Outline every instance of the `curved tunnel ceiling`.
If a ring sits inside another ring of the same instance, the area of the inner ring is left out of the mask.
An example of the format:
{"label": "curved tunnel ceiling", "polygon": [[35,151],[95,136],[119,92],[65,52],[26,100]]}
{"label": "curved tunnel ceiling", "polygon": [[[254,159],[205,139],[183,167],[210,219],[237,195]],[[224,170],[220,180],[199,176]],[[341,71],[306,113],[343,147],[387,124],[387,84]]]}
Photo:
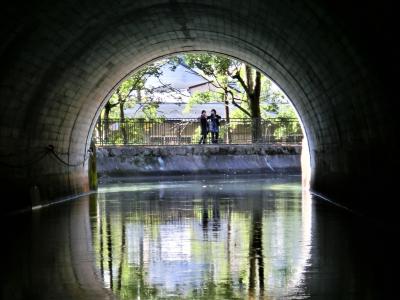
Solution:
{"label": "curved tunnel ceiling", "polygon": [[[142,65],[169,54],[186,51],[211,51],[228,55],[250,63],[265,73],[279,85],[293,102],[304,124],[309,141],[313,174],[313,188],[334,198],[340,190],[351,190],[350,185],[362,184],[353,178],[370,176],[379,168],[370,162],[377,146],[385,145],[388,135],[395,131],[391,119],[391,103],[385,103],[387,89],[383,88],[385,80],[377,73],[369,52],[361,47],[365,41],[342,19],[335,12],[338,6],[321,5],[314,1],[161,1],[87,1],[83,3],[71,0],[49,5],[43,4],[22,6],[26,14],[19,14],[10,6],[1,51],[2,70],[0,77],[2,99],[13,99],[1,102],[1,154],[18,153],[9,161],[29,161],[33,153],[52,143],[70,164],[84,160],[93,127],[104,101],[123,78]],[[87,191],[86,167],[66,167],[48,157],[35,166],[22,170],[3,165],[7,185],[23,187],[29,197],[32,193],[32,186],[39,186],[42,201]]]}

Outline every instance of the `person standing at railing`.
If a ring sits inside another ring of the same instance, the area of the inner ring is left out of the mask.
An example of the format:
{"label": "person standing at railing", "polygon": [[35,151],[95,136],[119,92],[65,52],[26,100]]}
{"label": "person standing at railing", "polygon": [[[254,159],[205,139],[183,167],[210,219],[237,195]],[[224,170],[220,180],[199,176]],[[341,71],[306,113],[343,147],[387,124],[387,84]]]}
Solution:
{"label": "person standing at railing", "polygon": [[211,115],[206,118],[210,120],[210,128],[212,140],[212,143],[218,143],[219,131],[220,122],[221,116],[217,115],[215,109],[212,109],[211,111]]}
{"label": "person standing at railing", "polygon": [[207,115],[205,110],[202,110],[200,118],[201,133],[201,137],[199,143],[200,144],[206,144],[207,135],[209,130],[209,125],[207,121]]}

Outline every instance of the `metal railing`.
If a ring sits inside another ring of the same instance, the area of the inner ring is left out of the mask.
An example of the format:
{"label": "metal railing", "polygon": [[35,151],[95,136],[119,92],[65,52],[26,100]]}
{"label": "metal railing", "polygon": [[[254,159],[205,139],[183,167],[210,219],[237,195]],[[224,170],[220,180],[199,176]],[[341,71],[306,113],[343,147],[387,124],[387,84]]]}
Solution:
{"label": "metal railing", "polygon": [[[122,122],[118,119],[103,119],[98,121],[94,132],[93,137],[97,145],[181,145],[195,144],[199,143],[201,135],[200,123],[199,119],[147,119],[131,118]],[[229,124],[225,119],[221,119],[220,123],[218,143],[225,144],[242,144],[263,143],[272,144],[276,143],[291,144],[297,144],[301,142],[303,136],[300,124],[297,119],[289,118],[271,118],[269,119],[230,119]],[[207,143],[211,143],[211,134],[207,134]]]}

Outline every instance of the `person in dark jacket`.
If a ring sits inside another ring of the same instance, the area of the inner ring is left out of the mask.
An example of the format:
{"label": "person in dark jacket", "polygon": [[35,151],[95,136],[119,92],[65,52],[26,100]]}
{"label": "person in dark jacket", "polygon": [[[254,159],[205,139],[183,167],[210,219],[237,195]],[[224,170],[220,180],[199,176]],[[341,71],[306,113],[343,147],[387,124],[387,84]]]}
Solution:
{"label": "person in dark jacket", "polygon": [[204,110],[202,110],[200,118],[201,133],[201,137],[199,143],[200,144],[206,144],[207,135],[209,130],[209,124],[208,126],[206,111]]}
{"label": "person in dark jacket", "polygon": [[212,109],[211,111],[211,115],[206,118],[210,120],[210,128],[212,139],[212,143],[218,143],[219,131],[220,122],[221,116],[217,115],[215,109]]}

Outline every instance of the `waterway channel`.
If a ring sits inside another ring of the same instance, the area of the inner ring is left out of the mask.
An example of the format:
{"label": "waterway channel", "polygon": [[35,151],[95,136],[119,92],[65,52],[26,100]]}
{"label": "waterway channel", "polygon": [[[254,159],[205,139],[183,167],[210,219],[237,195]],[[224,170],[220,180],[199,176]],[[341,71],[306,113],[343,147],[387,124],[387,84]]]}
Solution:
{"label": "waterway channel", "polygon": [[35,211],[28,217],[18,216],[26,227],[14,231],[18,238],[12,234],[7,235],[10,252],[4,265],[2,292],[4,299],[86,299],[90,298],[147,299],[382,299],[393,293],[393,265],[388,260],[395,247],[386,245],[386,236],[376,224],[315,197],[301,188],[301,178],[297,176],[272,177],[251,175],[245,176],[213,176],[189,178],[154,178],[140,181],[127,178],[103,184],[95,194]]}

